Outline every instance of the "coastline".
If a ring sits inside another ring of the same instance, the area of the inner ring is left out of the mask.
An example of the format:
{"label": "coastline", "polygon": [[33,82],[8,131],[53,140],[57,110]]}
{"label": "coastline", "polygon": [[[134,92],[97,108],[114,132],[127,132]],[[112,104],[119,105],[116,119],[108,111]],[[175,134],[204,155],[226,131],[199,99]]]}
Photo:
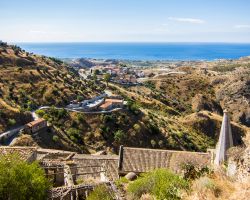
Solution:
{"label": "coastline", "polygon": [[250,43],[116,43],[82,42],[80,43],[15,43],[19,46],[27,51],[37,54],[49,56],[64,59],[76,59],[80,58],[102,60],[108,60],[132,61],[155,62],[179,62],[183,61],[198,62],[206,62],[222,60],[232,60],[239,59],[242,57],[246,57],[250,55]]}

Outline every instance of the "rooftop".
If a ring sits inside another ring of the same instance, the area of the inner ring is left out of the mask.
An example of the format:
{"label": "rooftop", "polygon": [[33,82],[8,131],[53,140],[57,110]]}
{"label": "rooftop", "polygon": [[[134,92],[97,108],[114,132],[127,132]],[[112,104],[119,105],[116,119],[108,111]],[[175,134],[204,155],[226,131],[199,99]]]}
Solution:
{"label": "rooftop", "polygon": [[13,147],[1,146],[0,149],[0,155],[14,154],[18,154],[22,160],[28,161],[33,155],[33,153],[35,153],[37,149],[36,147]]}
{"label": "rooftop", "polygon": [[104,101],[108,102],[115,103],[123,103],[123,100],[119,99],[107,99]]}
{"label": "rooftop", "polygon": [[106,102],[99,107],[104,109],[107,108],[111,105],[112,105],[112,102]]}
{"label": "rooftop", "polygon": [[169,168],[175,172],[179,172],[183,163],[191,163],[195,165],[201,166],[205,166],[210,164],[211,160],[211,154],[207,153],[192,152],[182,151],[162,150],[156,149],[132,148],[128,147],[124,147],[120,154],[121,163],[120,168],[120,172],[123,173],[133,172],[137,173],[146,172],[158,168]]}
{"label": "rooftop", "polygon": [[42,118],[40,118],[34,121],[30,122],[27,124],[26,125],[30,127],[34,126],[40,123],[46,121]]}

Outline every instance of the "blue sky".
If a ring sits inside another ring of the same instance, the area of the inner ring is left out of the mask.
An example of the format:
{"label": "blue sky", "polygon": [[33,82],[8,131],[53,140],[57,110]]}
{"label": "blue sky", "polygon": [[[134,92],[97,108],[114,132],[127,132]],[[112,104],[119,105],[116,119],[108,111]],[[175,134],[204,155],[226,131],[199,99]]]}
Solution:
{"label": "blue sky", "polygon": [[11,42],[118,42],[217,42],[250,42],[250,0],[7,0],[0,0],[0,40]]}

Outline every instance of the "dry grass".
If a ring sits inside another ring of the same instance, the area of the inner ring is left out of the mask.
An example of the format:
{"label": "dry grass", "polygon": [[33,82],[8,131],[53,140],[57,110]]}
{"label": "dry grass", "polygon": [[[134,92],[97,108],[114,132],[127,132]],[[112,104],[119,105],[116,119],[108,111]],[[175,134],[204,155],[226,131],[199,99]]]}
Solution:
{"label": "dry grass", "polygon": [[141,200],[156,200],[156,198],[149,194],[143,194],[140,199]]}
{"label": "dry grass", "polygon": [[24,134],[14,140],[12,145],[10,146],[38,146],[36,142],[34,140],[31,135]]}
{"label": "dry grass", "polygon": [[0,98],[0,102],[1,106],[0,107],[4,107],[4,108],[17,113],[19,112],[19,109],[11,107],[11,106],[7,104],[4,100]]}
{"label": "dry grass", "polygon": [[186,200],[219,200],[217,199],[224,200],[245,200],[249,199],[250,191],[250,182],[241,183],[232,181],[222,173],[217,173],[209,177],[202,177],[198,179],[193,182],[191,187],[192,191],[192,192],[183,198]]}

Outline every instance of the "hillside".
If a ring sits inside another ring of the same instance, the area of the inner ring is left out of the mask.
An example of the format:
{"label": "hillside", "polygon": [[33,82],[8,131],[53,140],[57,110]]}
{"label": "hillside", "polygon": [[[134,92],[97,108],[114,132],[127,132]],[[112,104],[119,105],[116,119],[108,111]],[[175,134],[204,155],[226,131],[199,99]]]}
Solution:
{"label": "hillside", "polygon": [[[120,144],[135,147],[170,149],[196,151],[205,151],[209,148],[214,148],[217,140],[220,127],[220,117],[211,117],[221,115],[224,108],[228,106],[233,115],[233,119],[236,123],[233,127],[236,137],[236,144],[242,144],[241,136],[245,135],[246,129],[237,123],[247,124],[241,121],[242,117],[234,117],[248,109],[236,101],[227,102],[227,95],[222,88],[226,86],[226,81],[216,81],[220,78],[227,80],[227,76],[236,79],[239,73],[225,72],[223,76],[217,72],[212,64],[206,73],[197,66],[191,67],[183,64],[177,70],[185,73],[179,74],[160,75],[156,78],[150,79],[140,85],[129,87],[110,83],[108,89],[115,95],[121,96],[128,102],[125,108],[121,111],[110,114],[87,114],[71,112],[62,109],[56,110],[53,106],[64,108],[71,100],[80,99],[87,99],[103,92],[106,85],[100,81],[88,79],[81,79],[75,70],[59,60],[26,52],[15,46],[2,44],[0,50],[0,73],[1,77],[0,86],[1,97],[0,102],[1,109],[0,132],[32,120],[30,111],[42,106],[52,106],[51,108],[38,112],[39,116],[47,120],[51,126],[47,131],[41,131],[34,135],[21,134],[12,145],[28,145],[90,153],[94,153],[101,150],[106,150],[113,153],[117,153]],[[248,77],[244,76],[238,87],[238,91],[245,90]],[[238,94],[239,99],[244,97],[248,99],[247,92]],[[243,66],[247,73],[249,68]],[[230,105],[239,110],[231,109]],[[204,114],[203,110],[210,111]],[[247,112],[244,115],[247,121]],[[230,90],[229,86],[226,91]],[[235,96],[231,97],[236,100]]]}
{"label": "hillside", "polygon": [[61,61],[54,58],[45,57],[26,52],[18,47],[9,45],[2,43],[0,47],[0,116],[1,114],[0,123],[0,132],[17,125],[26,123],[31,120],[30,113],[26,112],[32,110],[42,105],[46,105],[63,106],[67,104],[78,96],[85,97],[89,97],[96,94],[102,89],[101,86],[94,85],[91,81],[82,81],[74,70],[66,65]]}

